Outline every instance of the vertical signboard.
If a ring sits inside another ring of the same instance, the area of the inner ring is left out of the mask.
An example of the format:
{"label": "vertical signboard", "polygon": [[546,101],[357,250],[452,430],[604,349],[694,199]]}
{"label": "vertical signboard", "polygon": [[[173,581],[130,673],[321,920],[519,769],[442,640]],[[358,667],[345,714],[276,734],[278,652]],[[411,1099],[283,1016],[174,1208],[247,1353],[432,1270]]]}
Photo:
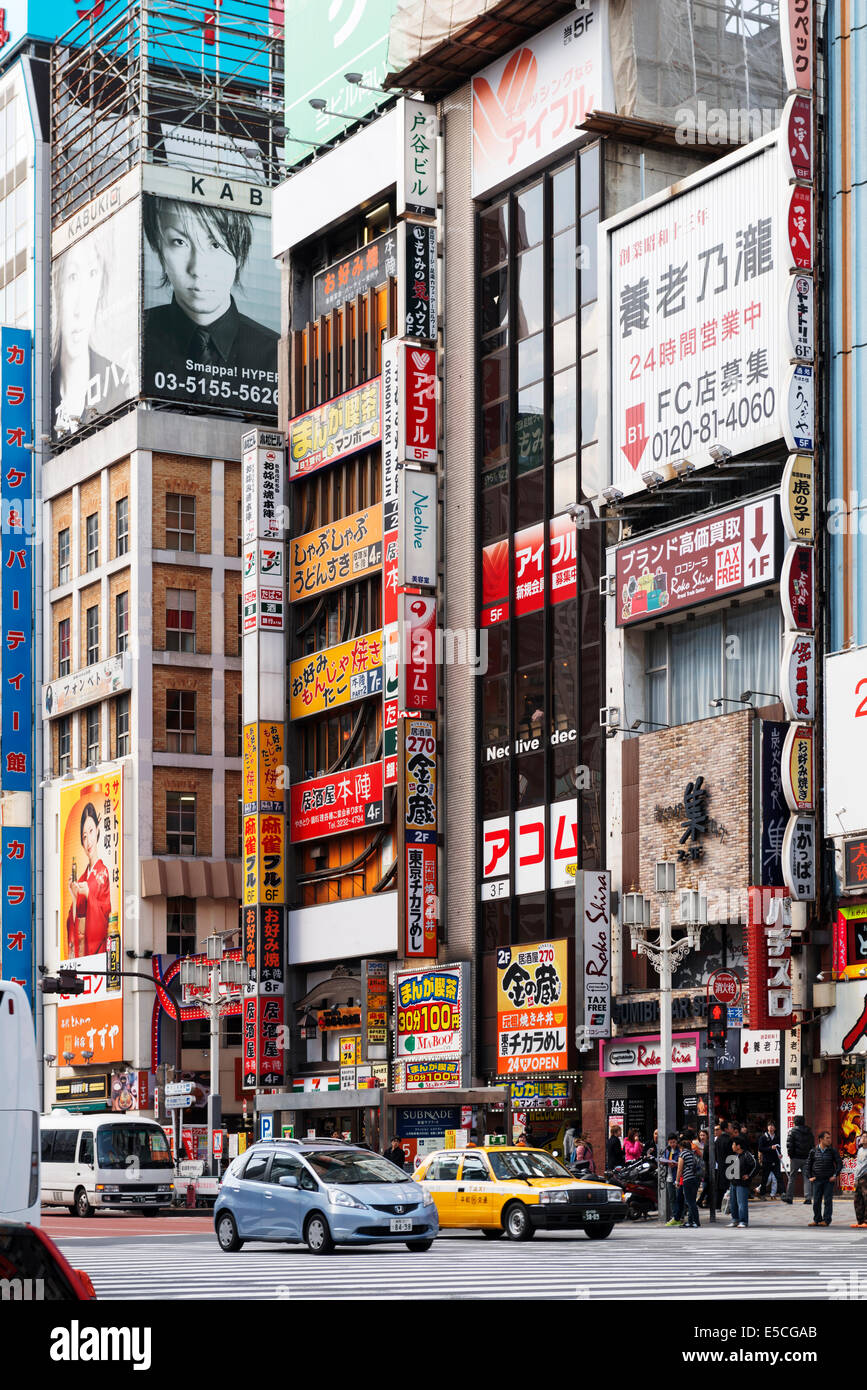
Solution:
{"label": "vertical signboard", "polygon": [[783,723],[762,720],[761,725],[761,833],[759,882],[764,886],[783,887],[782,844],[789,815],[789,811],[782,785],[782,756],[787,726]]}
{"label": "vertical signboard", "polygon": [[786,889],[750,887],[749,894],[748,953],[749,1005],[749,1027],[754,1030],[791,1028],[794,1024],[791,967],[791,902]]}
{"label": "vertical signboard", "polygon": [[27,794],[10,802],[4,816],[0,887],[2,894],[0,949],[0,976],[15,980],[27,990],[33,1004],[33,892],[31,875],[34,689],[33,676],[34,494],[32,438],[32,357],[30,332],[3,327],[0,342],[2,361],[0,368],[0,519],[3,525],[0,540],[0,642],[0,790]]}
{"label": "vertical signboard", "polygon": [[123,940],[123,765],[94,779],[61,786],[59,803],[60,955],[64,967],[85,977],[85,991],[80,995],[59,997],[57,1024],[57,1054],[75,1053],[72,1065],[97,1065],[124,1059],[122,984]]}
{"label": "vertical signboard", "polygon": [[[285,747],[286,667],[283,629],[286,598],[283,531],[285,440],[283,434],[256,429],[242,437],[243,525],[245,551],[244,604],[245,615],[242,648],[243,685],[242,796],[244,955],[251,972],[243,1003],[242,1075],[244,1088],[281,1085],[285,1077],[282,1034],[285,1017],[285,876],[286,872]],[[252,584],[253,597],[248,604],[247,591]]]}
{"label": "vertical signboard", "polygon": [[384,785],[395,786],[398,780],[397,736],[399,705],[399,632],[398,591],[399,513],[399,373],[401,346],[399,340],[391,339],[383,344],[381,374],[382,391],[383,565],[382,593],[383,653],[384,671],[383,694],[383,751]]}
{"label": "vertical signboard", "polygon": [[611,904],[610,871],[583,871],[583,876],[581,913],[577,928],[583,932],[583,977],[579,986],[583,992],[584,1028],[585,1036],[603,1038],[611,1033]]}
{"label": "vertical signboard", "polygon": [[398,584],[435,589],[437,581],[437,476],[433,473],[403,468],[399,476],[399,513]]}
{"label": "vertical signboard", "polygon": [[428,342],[436,342],[438,325],[437,306],[436,226],[426,223],[406,221],[400,243],[399,283],[406,338]]}
{"label": "vertical signboard", "polygon": [[401,143],[398,156],[397,214],[435,215],[437,206],[437,120],[435,106],[404,97],[399,103],[398,137]]}
{"label": "vertical signboard", "polygon": [[400,855],[404,870],[404,879],[399,896],[400,913],[404,934],[403,954],[408,958],[436,958],[438,907],[437,884],[437,725],[434,719],[407,718],[400,722],[402,753],[398,804],[402,808],[399,839]]}

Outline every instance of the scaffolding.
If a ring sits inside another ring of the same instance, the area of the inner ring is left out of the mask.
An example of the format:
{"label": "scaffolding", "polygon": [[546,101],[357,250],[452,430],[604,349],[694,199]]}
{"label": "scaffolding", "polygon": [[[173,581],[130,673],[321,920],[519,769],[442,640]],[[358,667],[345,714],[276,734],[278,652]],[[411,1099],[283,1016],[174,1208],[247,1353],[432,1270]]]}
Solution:
{"label": "scaffolding", "polygon": [[164,164],[271,187],[285,177],[282,155],[284,41],[282,5],[243,0],[212,0],[210,6],[170,0],[111,0],[89,8],[53,47],[51,70],[52,185],[52,225],[55,229],[140,163]]}

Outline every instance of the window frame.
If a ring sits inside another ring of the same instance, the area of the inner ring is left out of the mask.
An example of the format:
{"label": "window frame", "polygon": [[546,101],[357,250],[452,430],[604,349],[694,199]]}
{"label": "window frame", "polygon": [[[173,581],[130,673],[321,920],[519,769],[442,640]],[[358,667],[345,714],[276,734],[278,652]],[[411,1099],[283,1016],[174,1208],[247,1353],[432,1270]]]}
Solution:
{"label": "window frame", "polygon": [[58,679],[71,674],[71,617],[58,619]]}
{"label": "window frame", "polygon": [[[167,493],[165,500],[165,548],[177,552],[196,553],[197,499],[195,495],[174,493]],[[191,525],[187,524],[190,510],[192,514]]]}
{"label": "window frame", "polygon": [[[193,589],[173,589],[166,589],[165,606],[165,650],[196,654],[197,591]],[[181,618],[182,613],[192,613],[192,625],[188,628],[184,628]],[[177,613],[179,621],[177,627],[169,627],[169,612]],[[177,607],[170,607],[170,598],[173,594],[177,596]],[[186,605],[185,596],[189,596],[192,601],[190,606]],[[173,645],[176,639],[178,645]],[[170,642],[170,634],[173,640]]]}
{"label": "window frame", "polygon": [[[101,708],[98,704],[87,707],[85,713],[85,761],[87,766],[96,765],[101,761]],[[94,723],[96,736],[93,742],[91,736]],[[95,756],[90,755],[95,752]]]}
{"label": "window frame", "polygon": [[72,770],[72,719],[70,714],[62,717],[58,721],[58,742],[57,746],[58,756],[58,775],[62,776]]}
{"label": "window frame", "polygon": [[115,555],[118,559],[129,552],[129,497],[125,496],[116,500],[115,509]]}
{"label": "window frame", "polygon": [[58,560],[57,583],[59,587],[70,582],[71,572],[71,528],[67,527],[58,531]]}
{"label": "window frame", "polygon": [[87,608],[85,618],[85,666],[90,666],[98,663],[100,659],[100,625],[99,604],[94,604]]}
{"label": "window frame", "polygon": [[[167,751],[196,754],[197,712],[197,690],[189,691],[172,688],[167,688],[165,694],[165,734]],[[170,697],[173,707],[170,712]],[[170,722],[170,715],[174,722]]]}
{"label": "window frame", "polygon": [[[183,792],[173,789],[166,789],[165,822],[165,837],[167,854],[183,857],[195,857],[197,853],[197,792]],[[177,824],[177,828],[169,829],[170,816]],[[191,809],[185,807],[184,802],[192,802]],[[170,807],[170,800],[177,798],[176,804]],[[192,820],[192,831],[187,823]]]}
{"label": "window frame", "polygon": [[[129,627],[129,590],[123,590],[115,595],[115,642],[116,654],[121,654],[127,651],[128,647]],[[123,599],[122,615],[125,621],[121,627],[121,603]]]}
{"label": "window frame", "polygon": [[86,572],[91,572],[99,567],[99,512],[95,511],[85,518],[86,566]]}
{"label": "window frame", "polygon": [[[115,733],[116,757],[129,757],[130,749],[131,721],[131,707],[130,694],[126,693],[116,697],[115,708]],[[125,715],[125,729],[121,729],[121,714]]]}

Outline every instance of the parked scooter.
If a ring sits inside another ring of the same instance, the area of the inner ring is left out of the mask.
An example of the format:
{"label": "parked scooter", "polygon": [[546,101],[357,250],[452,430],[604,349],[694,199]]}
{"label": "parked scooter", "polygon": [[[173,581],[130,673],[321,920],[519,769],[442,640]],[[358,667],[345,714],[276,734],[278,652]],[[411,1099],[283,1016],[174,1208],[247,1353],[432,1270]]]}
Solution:
{"label": "parked scooter", "polygon": [[630,1198],[626,1216],[631,1220],[644,1219],[657,1212],[657,1177],[658,1165],[655,1159],[644,1157],[605,1174],[605,1180],[620,1185]]}

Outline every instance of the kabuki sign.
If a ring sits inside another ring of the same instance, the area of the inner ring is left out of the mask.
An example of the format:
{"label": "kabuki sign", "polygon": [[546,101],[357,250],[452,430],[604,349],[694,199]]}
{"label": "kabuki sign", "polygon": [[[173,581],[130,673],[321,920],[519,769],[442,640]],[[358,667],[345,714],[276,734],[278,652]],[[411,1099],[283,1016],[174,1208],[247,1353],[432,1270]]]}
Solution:
{"label": "kabuki sign", "polygon": [[643,214],[613,218],[600,229],[609,272],[609,325],[611,385],[610,446],[612,483],[627,494],[644,489],[643,472],[662,471],[680,458],[710,465],[709,448],[717,443],[740,455],[780,438],[779,397],[781,362],[780,306],[784,289],[786,244],[781,228],[779,150],[770,138],[750,145],[750,157],[734,156],[721,161],[722,172],[701,173],[685,180],[677,196],[658,195]]}
{"label": "kabuki sign", "polygon": [[751,1029],[785,1029],[794,1026],[791,967],[791,901],[785,888],[751,887],[749,891],[748,953],[749,1009],[749,1025]]}
{"label": "kabuki sign", "polygon": [[557,1072],[567,1070],[568,1007],[567,944],[566,939],[517,947],[501,947],[497,956],[498,1076],[509,1076],[540,1072]]}
{"label": "kabuki sign", "polygon": [[763,584],[774,582],[778,568],[778,550],[776,534],[776,510],[773,497],[768,497],[620,547],[616,552],[617,626],[623,626]]}

